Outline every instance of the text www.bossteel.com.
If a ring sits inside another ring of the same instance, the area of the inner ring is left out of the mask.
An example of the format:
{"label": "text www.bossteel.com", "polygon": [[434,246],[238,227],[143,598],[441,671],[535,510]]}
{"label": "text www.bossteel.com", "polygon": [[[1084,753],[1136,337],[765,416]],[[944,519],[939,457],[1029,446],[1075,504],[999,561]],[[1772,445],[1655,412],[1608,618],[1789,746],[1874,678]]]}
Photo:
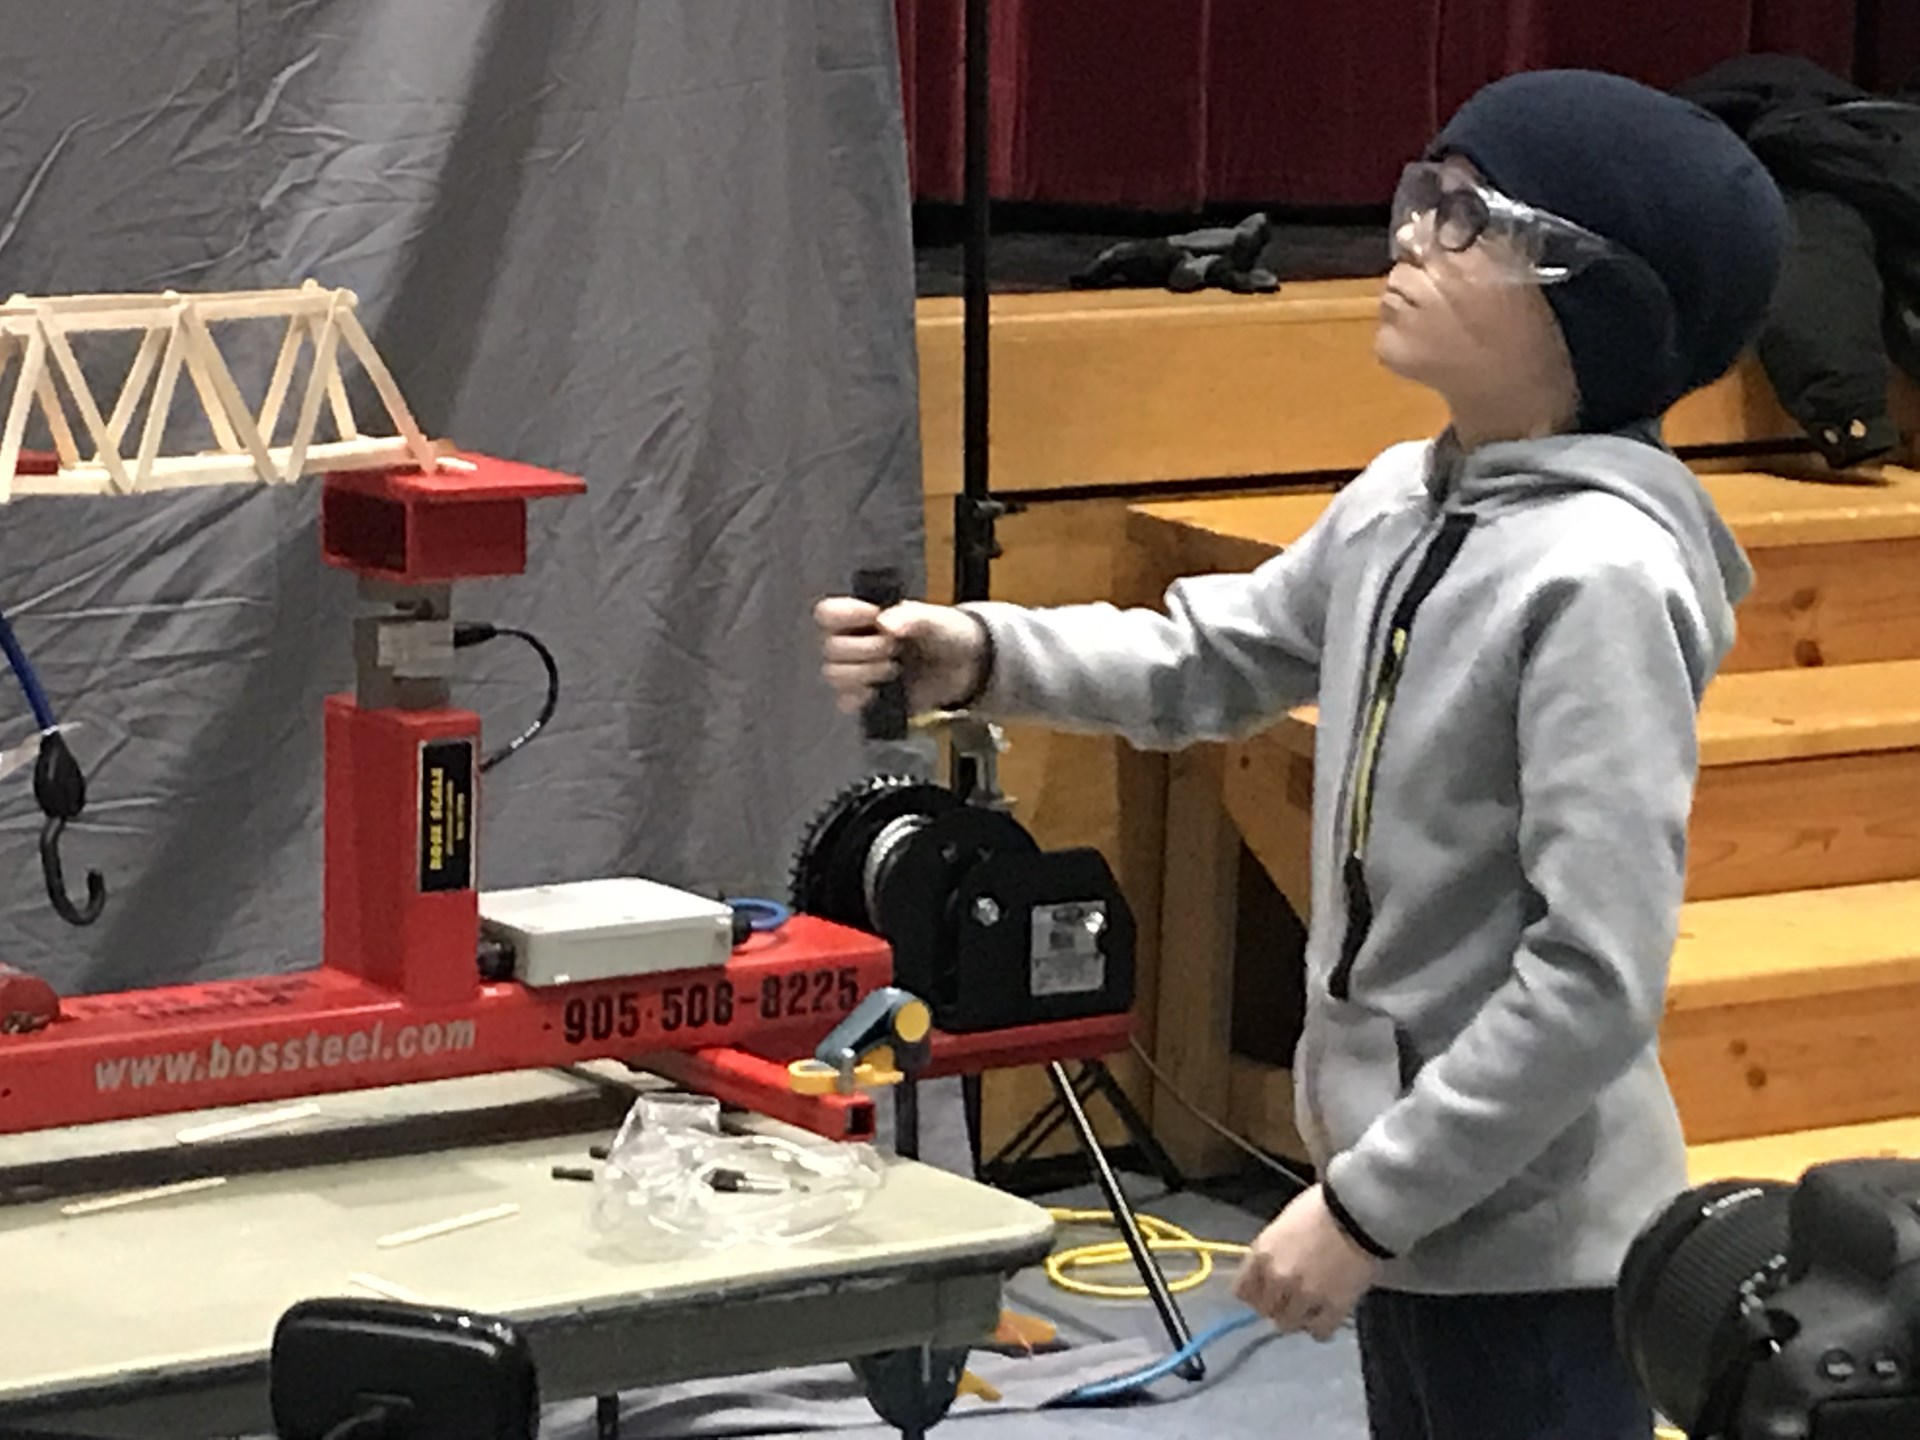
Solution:
{"label": "text www.bossteel.com", "polygon": [[217,1039],[195,1049],[152,1055],[117,1057],[95,1062],[95,1089],[103,1092],[128,1088],[139,1089],[327,1069],[376,1061],[402,1060],[473,1050],[477,1042],[476,1023],[470,1019],[404,1025],[389,1033],[383,1023],[343,1032],[310,1031],[302,1037],[231,1046]]}

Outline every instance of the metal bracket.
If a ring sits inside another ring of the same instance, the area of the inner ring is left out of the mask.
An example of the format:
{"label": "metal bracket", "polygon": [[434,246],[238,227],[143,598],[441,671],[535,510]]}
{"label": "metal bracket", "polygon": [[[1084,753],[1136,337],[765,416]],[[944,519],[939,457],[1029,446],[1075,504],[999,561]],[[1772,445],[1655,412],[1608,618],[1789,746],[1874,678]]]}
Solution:
{"label": "metal bracket", "polygon": [[450,583],[408,584],[362,576],[353,626],[357,702],[364,708],[432,708],[449,703],[453,665],[453,625]]}
{"label": "metal bracket", "polygon": [[998,778],[998,757],[1008,749],[1002,726],[964,711],[943,711],[915,717],[916,727],[942,732],[951,749],[957,773],[970,774],[971,784],[962,797],[969,805],[1009,813],[1016,802],[1000,790]]}

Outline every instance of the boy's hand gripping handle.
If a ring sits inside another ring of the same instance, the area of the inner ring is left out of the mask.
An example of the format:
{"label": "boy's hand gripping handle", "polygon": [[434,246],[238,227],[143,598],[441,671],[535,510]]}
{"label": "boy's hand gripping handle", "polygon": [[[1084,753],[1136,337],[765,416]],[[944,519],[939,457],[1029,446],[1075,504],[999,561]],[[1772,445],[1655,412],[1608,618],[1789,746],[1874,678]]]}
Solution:
{"label": "boy's hand gripping handle", "polygon": [[[862,712],[863,733],[868,740],[896,741],[906,739],[908,732],[908,709],[905,678],[898,677],[881,684]],[[896,567],[873,567],[856,570],[851,591],[854,597],[885,609],[901,602],[905,597],[904,581]],[[901,667],[905,666],[907,657],[901,656]]]}

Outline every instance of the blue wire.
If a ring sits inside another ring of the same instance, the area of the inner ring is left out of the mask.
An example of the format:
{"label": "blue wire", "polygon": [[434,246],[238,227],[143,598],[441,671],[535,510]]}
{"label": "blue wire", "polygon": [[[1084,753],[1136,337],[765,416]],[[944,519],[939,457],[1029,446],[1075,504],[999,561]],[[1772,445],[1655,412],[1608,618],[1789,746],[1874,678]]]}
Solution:
{"label": "blue wire", "polygon": [[1049,1407],[1062,1406],[1093,1405],[1133,1395],[1179,1368],[1209,1345],[1256,1322],[1260,1317],[1249,1309],[1223,1320],[1196,1336],[1184,1346],[1160,1360],[1137,1371],[1082,1385],[1046,1403]]}
{"label": "blue wire", "polygon": [[0,650],[4,650],[8,661],[21,686],[40,732],[45,734],[58,728],[54,712],[31,663],[20,646],[4,614],[0,614]]}
{"label": "blue wire", "polygon": [[789,907],[775,900],[746,897],[728,897],[726,903],[736,910],[746,912],[750,917],[752,929],[756,932],[766,932],[779,929],[791,919],[791,911]]}

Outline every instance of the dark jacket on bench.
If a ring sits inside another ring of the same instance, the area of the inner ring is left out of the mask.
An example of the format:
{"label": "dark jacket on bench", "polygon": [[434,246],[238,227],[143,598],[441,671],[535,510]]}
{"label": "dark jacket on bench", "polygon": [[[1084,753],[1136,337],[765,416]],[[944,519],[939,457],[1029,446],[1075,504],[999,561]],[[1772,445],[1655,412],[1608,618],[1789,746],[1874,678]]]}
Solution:
{"label": "dark jacket on bench", "polygon": [[1889,358],[1920,379],[1920,106],[1910,97],[1878,98],[1798,57],[1750,55],[1716,67],[1679,91],[1725,121],[1744,139],[1782,187],[1795,231],[1768,325],[1758,343],[1758,356],[1782,403],[1833,466],[1857,464],[1892,451],[1899,437],[1888,411]]}

